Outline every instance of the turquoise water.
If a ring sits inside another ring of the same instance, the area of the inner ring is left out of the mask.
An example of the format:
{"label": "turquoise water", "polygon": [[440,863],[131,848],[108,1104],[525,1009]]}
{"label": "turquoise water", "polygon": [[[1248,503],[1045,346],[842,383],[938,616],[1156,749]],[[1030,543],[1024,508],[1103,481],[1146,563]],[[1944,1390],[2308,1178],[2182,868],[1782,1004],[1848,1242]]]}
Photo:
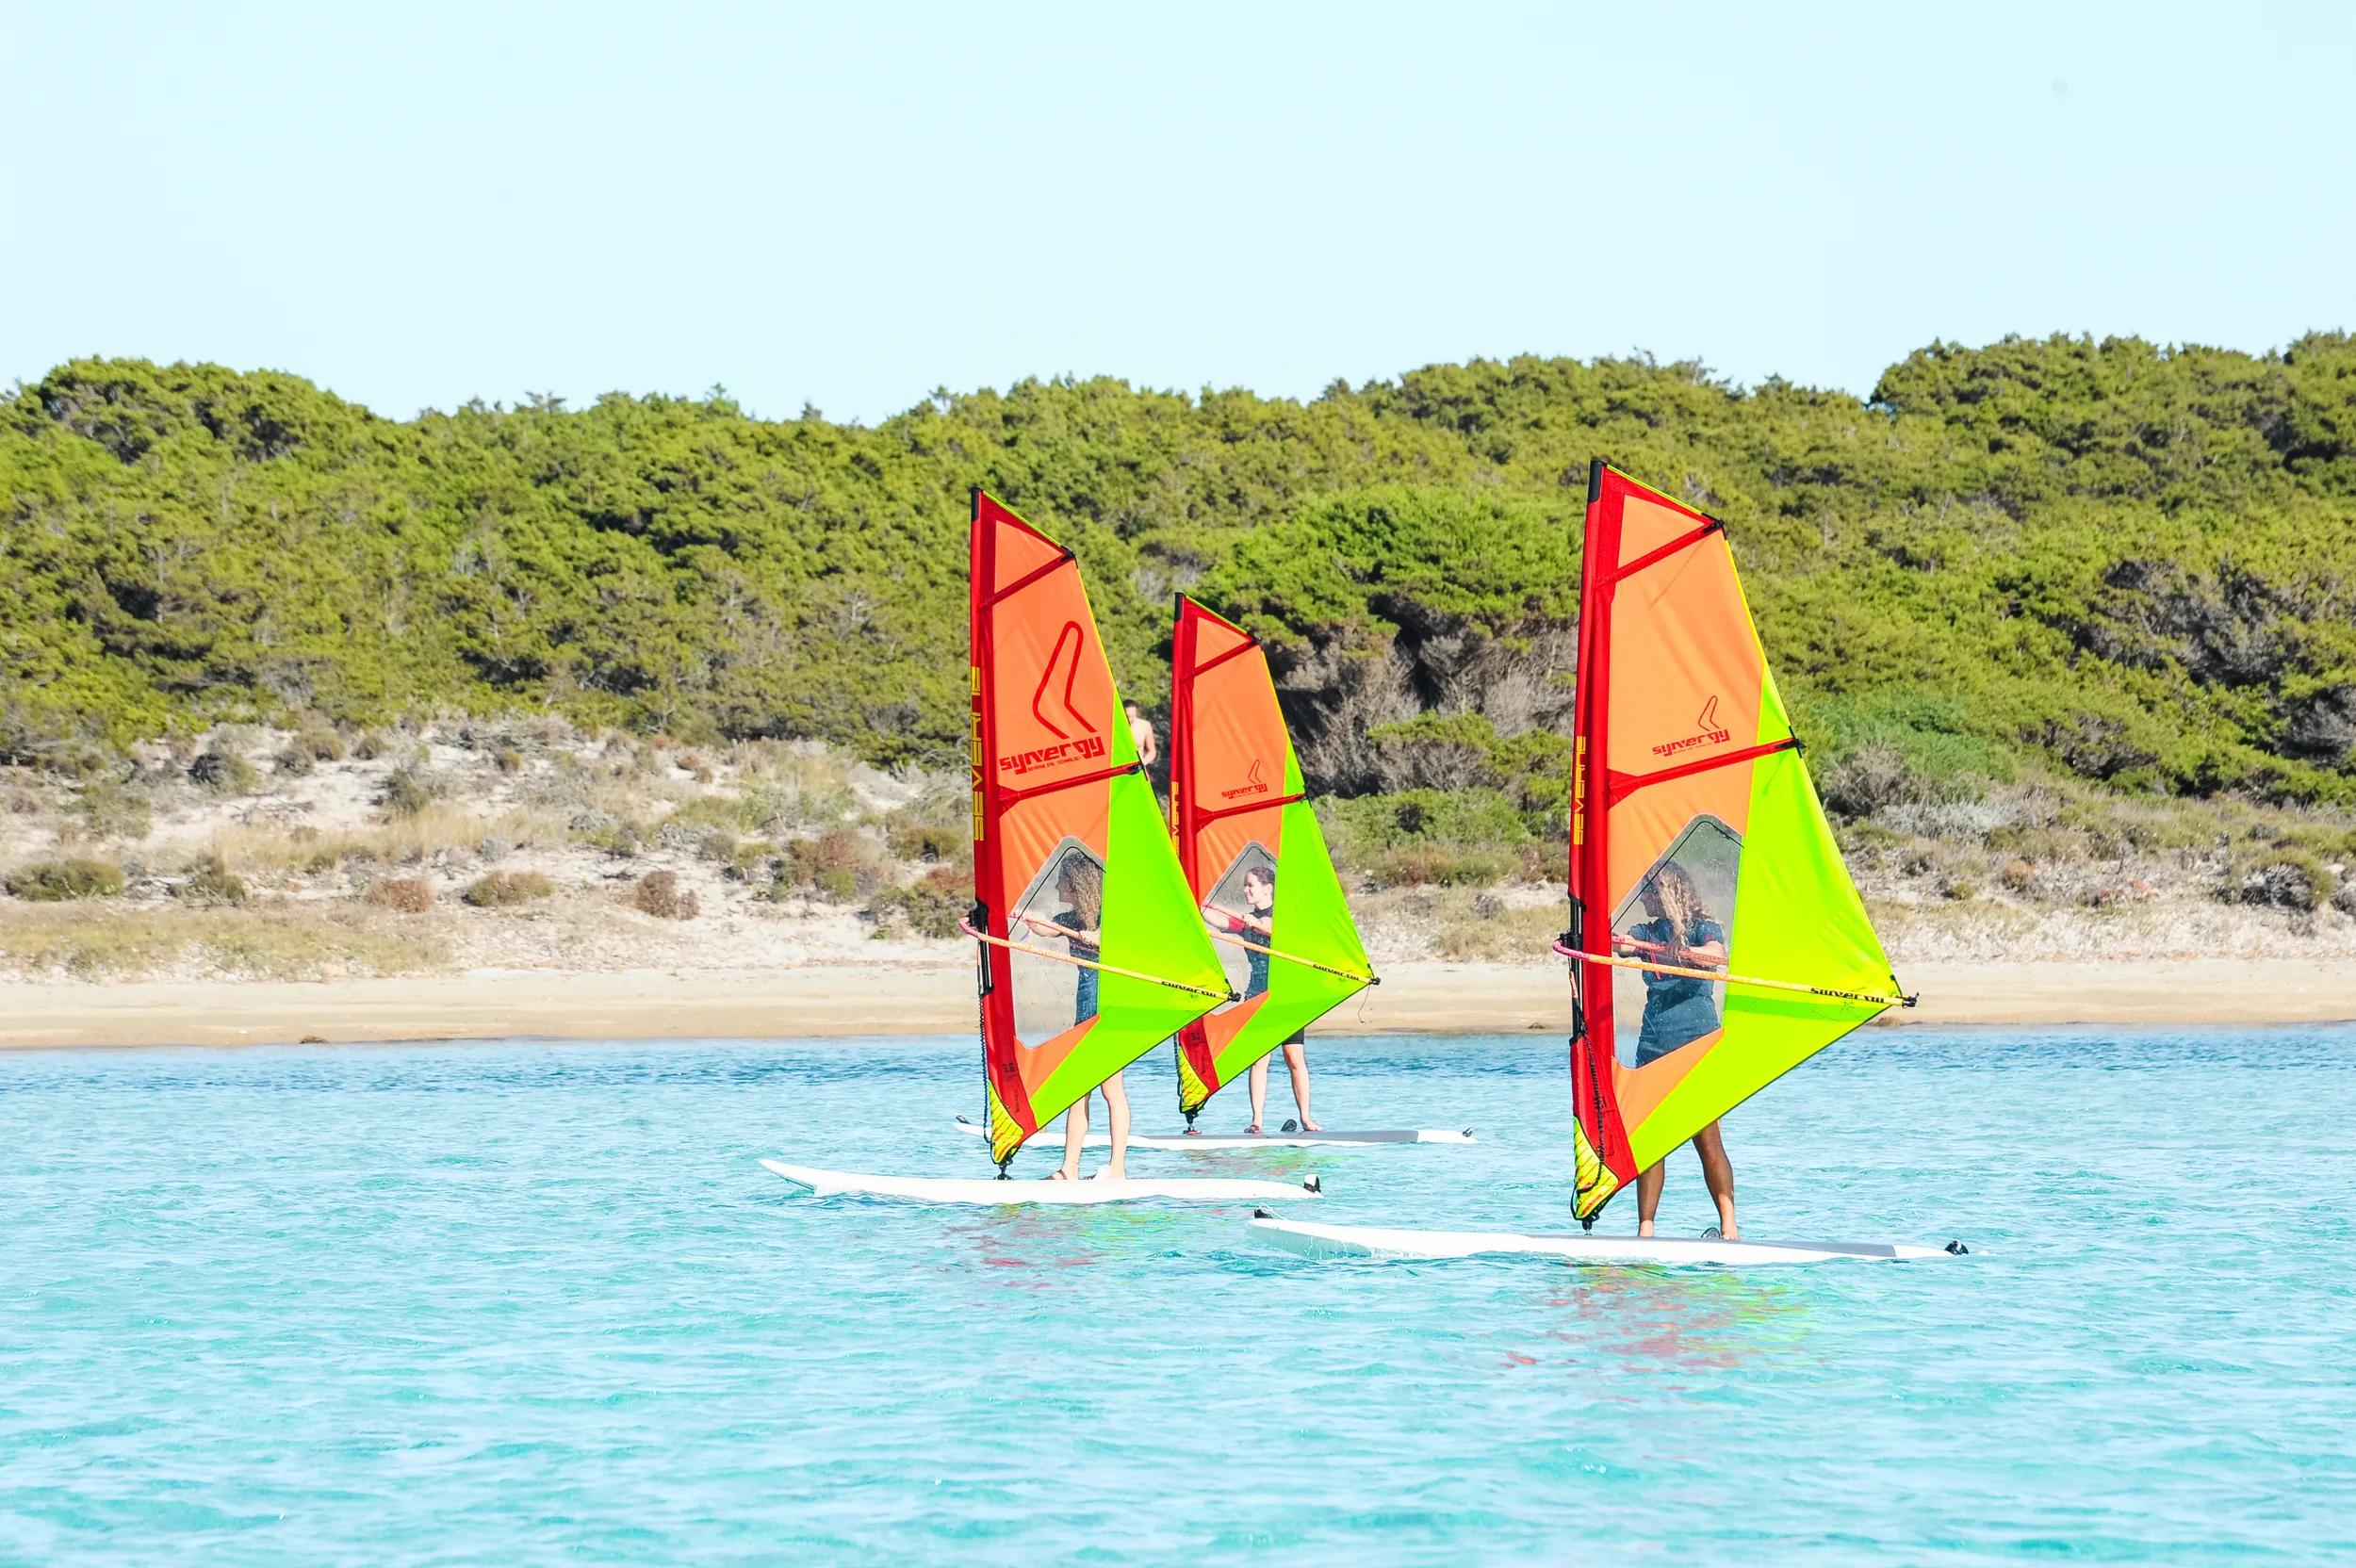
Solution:
{"label": "turquoise water", "polygon": [[[954,1212],[797,1198],[753,1162],[767,1153],[857,1168],[979,1173],[984,1157],[949,1121],[979,1094],[968,1041],[473,1046],[13,1055],[0,1071],[0,1560],[42,1563],[943,1560],[962,1564],[1137,1560],[1714,1561],[2320,1560],[2356,1550],[2356,1032],[1869,1034],[1802,1070],[1727,1123],[1752,1233],[1970,1242],[1969,1260],[1742,1273],[1310,1263],[1258,1250],[1236,1217],[1179,1211]],[[1530,1227],[1559,1222],[1567,1156],[1559,1039],[1317,1040],[1320,1112],[1327,1123],[1477,1125],[1479,1147],[1137,1158],[1137,1168],[1325,1172],[1327,1219]],[[1677,1160],[1665,1219],[1689,1234],[1707,1216],[1691,1156]],[[1167,1104],[1159,1071],[1131,1073],[1140,1106]]]}

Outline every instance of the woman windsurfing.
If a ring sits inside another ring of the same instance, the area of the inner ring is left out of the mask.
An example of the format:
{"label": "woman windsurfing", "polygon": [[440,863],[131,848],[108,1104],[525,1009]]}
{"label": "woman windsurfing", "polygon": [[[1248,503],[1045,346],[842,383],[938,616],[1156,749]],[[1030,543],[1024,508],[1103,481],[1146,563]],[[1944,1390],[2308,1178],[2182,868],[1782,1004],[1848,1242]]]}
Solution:
{"label": "woman windsurfing", "polygon": [[[1673,862],[1661,868],[1644,885],[1641,896],[1648,917],[1613,940],[1614,953],[1684,969],[1723,969],[1728,952],[1723,924],[1710,917],[1689,873]],[[1641,1068],[1719,1029],[1721,1021],[1714,994],[1715,981],[1643,970],[1646,999],[1636,1046],[1636,1067]],[[1691,1140],[1701,1162],[1705,1183],[1720,1216],[1719,1232],[1726,1240],[1738,1239],[1733,1174],[1718,1123],[1712,1120]],[[1665,1165],[1657,1163],[1639,1175],[1639,1237],[1650,1237],[1665,1178]]]}
{"label": "woman windsurfing", "polygon": [[[1067,906],[1051,919],[1026,913],[1021,917],[1034,932],[1043,937],[1064,939],[1072,957],[1087,961],[1076,969],[1074,1024],[1085,1022],[1098,1015],[1100,972],[1093,965],[1102,957],[1103,871],[1082,856],[1072,855],[1057,869],[1056,896]],[[1130,1117],[1121,1074],[1118,1070],[1099,1087],[1106,1102],[1111,1153],[1101,1175],[1113,1180],[1124,1179]],[[1088,1121],[1088,1096],[1083,1095],[1065,1115],[1065,1154],[1055,1179],[1076,1180]]]}

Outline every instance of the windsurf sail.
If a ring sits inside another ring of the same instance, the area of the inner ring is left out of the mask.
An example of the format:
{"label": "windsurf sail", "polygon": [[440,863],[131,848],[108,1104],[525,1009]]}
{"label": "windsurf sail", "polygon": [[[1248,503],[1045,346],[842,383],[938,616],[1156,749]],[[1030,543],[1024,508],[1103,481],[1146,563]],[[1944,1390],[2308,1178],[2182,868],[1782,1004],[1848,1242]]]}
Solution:
{"label": "windsurf sail", "polygon": [[1231,995],[1139,762],[1074,557],[986,494],[974,492],[971,539],[971,783],[977,907],[966,929],[976,938],[990,1154],[1003,1168],[1026,1139],[1123,1067]]}
{"label": "windsurf sail", "polygon": [[1576,1008],[1569,1057],[1576,1109],[1576,1216],[1589,1221],[1624,1184],[1795,1065],[1905,998],[1840,856],[1751,619],[1723,525],[1595,462],[1591,470],[1582,571],[1569,865],[1572,927],[1556,950],[1570,957]]}
{"label": "windsurf sail", "polygon": [[1189,1024],[1178,1037],[1179,1107],[1190,1122],[1214,1092],[1375,979],[1311,806],[1262,646],[1251,634],[1183,595],[1176,599],[1170,743],[1171,817],[1178,857],[1236,999]]}

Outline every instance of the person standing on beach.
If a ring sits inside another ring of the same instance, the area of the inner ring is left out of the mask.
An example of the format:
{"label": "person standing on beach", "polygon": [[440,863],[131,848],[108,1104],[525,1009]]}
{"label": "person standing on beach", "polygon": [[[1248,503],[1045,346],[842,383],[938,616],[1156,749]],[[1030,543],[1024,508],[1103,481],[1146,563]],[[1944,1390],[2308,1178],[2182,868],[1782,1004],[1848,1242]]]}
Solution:
{"label": "person standing on beach", "polygon": [[[1710,918],[1688,872],[1675,863],[1663,866],[1642,891],[1648,919],[1632,926],[1613,942],[1614,953],[1679,969],[1723,969],[1728,952],[1724,926]],[[1721,1027],[1713,993],[1714,982],[1697,977],[1644,971],[1646,999],[1636,1048],[1636,1064],[1639,1069]],[[1718,1122],[1712,1121],[1692,1138],[1708,1189],[1720,1214],[1719,1233],[1726,1240],[1738,1239],[1733,1174]],[[1650,1237],[1665,1180],[1665,1165],[1656,1164],[1639,1174],[1639,1237]]]}
{"label": "person standing on beach", "polygon": [[[1073,856],[1059,868],[1056,880],[1057,898],[1067,906],[1051,919],[1026,913],[1021,918],[1039,936],[1063,939],[1072,956],[1084,961],[1076,971],[1074,1023],[1085,1022],[1098,1016],[1100,973],[1094,966],[1102,953],[1103,871],[1094,862]],[[1121,1072],[1117,1070],[1099,1088],[1106,1102],[1111,1153],[1101,1176],[1112,1180],[1124,1180],[1130,1117]],[[1065,1113],[1065,1159],[1052,1179],[1077,1180],[1088,1120],[1089,1097],[1084,1095]]]}
{"label": "person standing on beach", "polygon": [[1149,771],[1158,762],[1158,747],[1153,722],[1142,715],[1136,702],[1131,701],[1124,704],[1127,718],[1138,761]]}
{"label": "person standing on beach", "polygon": [[[1213,904],[1203,906],[1204,919],[1212,925],[1242,939],[1247,945],[1248,983],[1243,994],[1247,1000],[1268,991],[1273,930],[1274,867],[1255,867],[1245,874],[1243,888],[1247,911],[1238,914]],[[1302,1131],[1322,1131],[1311,1115],[1309,1076],[1305,1059],[1305,1034],[1298,1031],[1282,1044]],[[1256,1135],[1263,1130],[1269,1059],[1263,1054],[1252,1067],[1248,1083],[1252,1119],[1248,1131]]]}

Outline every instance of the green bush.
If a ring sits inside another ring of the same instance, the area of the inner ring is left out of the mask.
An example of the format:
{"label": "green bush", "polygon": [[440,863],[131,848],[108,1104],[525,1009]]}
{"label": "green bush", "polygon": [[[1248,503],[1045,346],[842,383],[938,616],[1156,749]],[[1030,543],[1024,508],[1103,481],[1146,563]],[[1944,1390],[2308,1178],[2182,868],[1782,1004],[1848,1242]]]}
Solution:
{"label": "green bush", "polygon": [[212,792],[226,795],[253,794],[259,792],[262,783],[259,773],[242,753],[226,741],[217,739],[189,765],[188,774],[191,779]]}
{"label": "green bush", "polygon": [[[1513,742],[1565,728],[1584,479],[1596,453],[1726,522],[1782,697],[1824,768],[1878,742],[1939,792],[2035,765],[2133,793],[2356,803],[2356,638],[2344,586],[2356,578],[2356,336],[2334,331],[2263,354],[2091,336],[1930,346],[1890,367],[1866,399],[1769,380],[1739,388],[1691,362],[1517,358],[1428,367],[1303,400],[1063,380],[931,397],[874,426],[756,419],[725,398],[610,397],[575,411],[548,400],[383,419],[290,374],[114,359],[62,364],[0,400],[0,489],[14,499],[10,596],[0,620],[0,758],[66,771],[134,737],[193,732],[223,714],[379,727],[358,751],[381,756],[386,727],[428,710],[530,713],[709,744],[709,737],[826,739],[876,764],[962,768],[969,733],[963,618],[966,487],[983,480],[1078,556],[1123,691],[1153,709],[1166,695],[1169,591],[1179,584],[1265,635],[1313,789],[1363,794],[1387,786],[1366,720],[1473,710],[1496,732],[1481,769],[1389,779],[1497,789],[1522,811],[1557,810],[1558,766],[1505,767]],[[794,836],[844,825],[857,809],[824,786],[788,792],[734,830]],[[1437,736],[1388,738],[1453,768]]]}
{"label": "green bush", "polygon": [[1317,803],[1321,824],[1336,855],[1346,858],[1406,845],[1434,843],[1471,848],[1514,848],[1532,837],[1521,812],[1498,791],[1479,789],[1448,792],[1427,789],[1350,798],[1320,798]]}
{"label": "green bush", "polygon": [[889,853],[898,860],[941,863],[970,863],[972,845],[971,829],[963,825],[953,826],[921,824],[896,824],[888,828],[886,845]]}
{"label": "green bush", "polygon": [[4,883],[9,895],[30,902],[58,902],[120,895],[125,885],[125,874],[120,866],[108,861],[76,858],[32,863],[19,868],[8,874]]}
{"label": "green bush", "polygon": [[387,775],[378,792],[377,803],[392,817],[397,819],[416,816],[444,794],[442,780],[418,766],[409,765],[396,769]]}
{"label": "green bush", "polygon": [[2311,912],[2322,908],[2335,891],[2335,878],[2313,855],[2299,849],[2279,849],[2248,856],[2227,880],[2226,896],[2235,902]]}
{"label": "green bush", "polygon": [[882,888],[872,898],[865,911],[869,919],[887,930],[900,923],[920,937],[940,939],[960,935],[959,922],[969,914],[973,902],[969,874],[953,866],[936,865],[911,883]]}
{"label": "green bush", "polygon": [[136,786],[101,777],[86,784],[75,800],[74,812],[93,838],[107,840],[137,840],[145,838],[153,829],[153,813],[147,794]]}
{"label": "green bush", "polygon": [[1517,866],[1519,857],[1511,851],[1431,842],[1400,844],[1382,850],[1357,867],[1375,887],[1411,887],[1431,886],[1485,888],[1501,880]]}
{"label": "green bush", "polygon": [[219,854],[206,854],[190,864],[184,878],[173,890],[176,896],[193,902],[241,906],[250,901],[251,893],[247,883],[229,869]]}

